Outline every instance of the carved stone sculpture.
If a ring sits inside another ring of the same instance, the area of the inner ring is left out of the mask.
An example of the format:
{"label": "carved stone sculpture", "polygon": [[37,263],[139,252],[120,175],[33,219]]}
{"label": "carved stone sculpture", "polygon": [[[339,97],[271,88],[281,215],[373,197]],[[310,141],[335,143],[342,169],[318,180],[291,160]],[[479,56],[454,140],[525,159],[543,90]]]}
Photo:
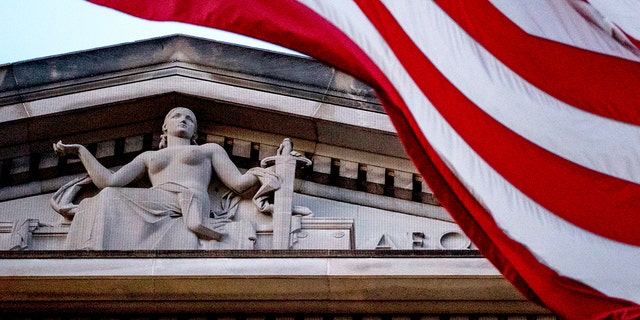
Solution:
{"label": "carved stone sculpture", "polygon": [[[273,249],[287,249],[291,247],[293,240],[291,236],[291,231],[298,231],[298,228],[292,228],[292,215],[297,213],[300,209],[292,205],[293,187],[293,179],[288,179],[283,182],[282,188],[275,193],[273,213]],[[293,145],[290,139],[285,139],[280,146],[276,156],[266,158],[261,161],[261,166],[266,167],[273,163],[277,175],[294,177],[297,161],[307,165],[311,164],[310,160],[293,151]]]}
{"label": "carved stone sculpture", "polygon": [[[235,248],[249,249],[255,236],[250,221],[233,221],[239,200],[237,195],[259,184],[263,185],[253,198],[260,212],[269,212],[273,206],[266,200],[271,193],[280,187],[280,178],[269,169],[253,168],[242,174],[231,161],[223,148],[216,144],[195,145],[197,129],[196,117],[190,109],[180,107],[171,110],[165,117],[159,150],[144,152],[115,172],[108,170],[82,145],[57,143],[52,147],[60,155],[77,155],[90,176],[63,187],[53,198],[54,209],[72,221],[65,245],[65,249],[106,250],[145,249],[150,250],[188,250],[206,247],[203,242],[220,240],[227,236],[235,237]],[[77,188],[92,182],[100,190],[97,195],[84,199],[77,205],[70,203]],[[151,188],[140,188],[124,187],[146,175],[152,184]]]}

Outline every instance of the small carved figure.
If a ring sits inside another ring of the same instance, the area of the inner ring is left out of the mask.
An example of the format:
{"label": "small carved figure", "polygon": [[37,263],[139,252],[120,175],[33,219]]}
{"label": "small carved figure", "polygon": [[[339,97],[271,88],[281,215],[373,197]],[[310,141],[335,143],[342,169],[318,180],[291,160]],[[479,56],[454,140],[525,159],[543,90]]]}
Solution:
{"label": "small carved figure", "polygon": [[[88,249],[93,250],[116,249],[198,249],[200,240],[220,239],[229,217],[218,213],[220,204],[211,204],[208,188],[216,177],[227,187],[236,193],[241,193],[257,184],[263,177],[250,170],[242,174],[232,162],[222,147],[212,143],[196,145],[197,124],[195,114],[187,108],[178,107],[169,111],[164,120],[159,150],[144,152],[115,172],[108,170],[82,145],[57,143],[52,147],[60,155],[77,155],[86,169],[92,181],[101,190],[96,196],[82,200],[76,210],[65,245],[65,249]],[[129,188],[125,186],[146,175],[151,182],[152,188]]]}

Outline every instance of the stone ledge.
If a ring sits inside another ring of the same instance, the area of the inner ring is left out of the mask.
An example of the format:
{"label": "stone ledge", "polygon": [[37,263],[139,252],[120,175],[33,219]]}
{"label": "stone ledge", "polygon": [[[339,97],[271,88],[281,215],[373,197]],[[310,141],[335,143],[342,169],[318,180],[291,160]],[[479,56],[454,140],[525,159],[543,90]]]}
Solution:
{"label": "stone ledge", "polygon": [[478,250],[443,250],[437,249],[433,250],[345,250],[323,249],[306,249],[304,250],[214,250],[210,251],[198,250],[147,250],[125,251],[68,251],[52,250],[30,251],[0,251],[0,262],[6,259],[52,259],[62,260],[85,259],[157,259],[222,258],[229,259],[233,258],[252,259],[299,258],[331,259],[346,258],[392,259],[397,258],[434,259],[483,258]]}
{"label": "stone ledge", "polygon": [[134,312],[139,310],[203,312],[321,312],[429,313],[438,312],[547,313],[545,309],[527,301],[483,258],[445,258],[425,259],[405,258],[373,259],[351,258],[251,258],[242,259],[204,258],[200,259],[16,259],[0,260],[0,309],[13,313],[28,304],[31,311],[53,308],[58,311],[71,308],[76,312],[100,312],[116,307],[123,312]]}
{"label": "stone ledge", "polygon": [[[15,320],[31,314],[39,315],[44,319],[61,319],[51,316],[70,315],[82,315],[71,319],[181,319],[189,318],[198,319],[216,319],[215,315],[220,315],[220,319],[243,320],[249,319],[280,320],[307,319],[312,320],[330,319],[343,320],[369,319],[373,320],[394,319],[410,320],[414,314],[421,317],[414,319],[434,319],[441,320],[450,319],[469,320],[480,319],[495,320],[503,319],[524,320],[550,320],[557,319],[546,309],[535,305],[527,301],[496,302],[478,301],[341,301],[278,300],[246,301],[229,300],[177,301],[168,299],[161,301],[136,301],[132,300],[112,301],[79,300],[71,301],[40,301],[0,302],[0,309],[6,314],[16,314]],[[487,316],[478,318],[478,314]],[[125,314],[122,318],[116,316]],[[448,315],[454,314],[455,318]],[[102,316],[106,314],[108,318]]]}
{"label": "stone ledge", "polygon": [[[220,251],[222,256],[209,258],[204,255],[194,258],[190,257],[154,258],[104,258],[108,253],[96,252],[93,258],[66,259],[66,255],[72,256],[73,252],[57,252],[58,258],[39,259],[35,258],[19,258],[5,259],[0,260],[0,278],[41,277],[119,277],[133,276],[137,277],[154,276],[265,277],[289,277],[295,276],[310,277],[324,276],[333,277],[476,277],[480,276],[501,277],[497,270],[484,258],[474,257],[453,257],[419,254],[415,254],[411,257],[395,257],[387,252],[388,257],[365,258],[365,254],[372,252],[344,251],[345,257],[323,257],[317,252],[329,250],[305,251],[293,251],[290,256],[279,257],[273,255],[252,256],[251,251],[245,251],[245,258],[224,256],[225,251]],[[266,250],[273,253],[279,250]]]}

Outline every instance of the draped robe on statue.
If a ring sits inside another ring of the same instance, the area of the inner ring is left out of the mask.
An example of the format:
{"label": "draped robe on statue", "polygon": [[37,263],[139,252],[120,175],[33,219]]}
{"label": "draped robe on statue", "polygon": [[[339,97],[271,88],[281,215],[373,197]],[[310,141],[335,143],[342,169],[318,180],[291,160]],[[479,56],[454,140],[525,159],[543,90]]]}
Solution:
{"label": "draped robe on statue", "polygon": [[[214,179],[215,183],[210,186],[209,193],[199,192],[174,183],[167,183],[149,188],[109,187],[103,189],[95,196],[83,199],[73,210],[75,214],[64,247],[68,250],[191,250],[213,248],[252,249],[256,238],[255,231],[250,221],[233,221],[234,217],[242,198],[219,184],[218,179]],[[252,198],[257,211],[266,212],[268,195],[279,187],[280,179],[271,170],[260,168],[253,168],[249,170],[258,177],[262,185]],[[187,227],[186,219],[191,215],[201,215],[203,223],[206,227],[219,233],[224,244],[221,248],[220,241],[203,239]],[[85,179],[73,181],[58,192],[62,194],[80,184],[87,184]]]}

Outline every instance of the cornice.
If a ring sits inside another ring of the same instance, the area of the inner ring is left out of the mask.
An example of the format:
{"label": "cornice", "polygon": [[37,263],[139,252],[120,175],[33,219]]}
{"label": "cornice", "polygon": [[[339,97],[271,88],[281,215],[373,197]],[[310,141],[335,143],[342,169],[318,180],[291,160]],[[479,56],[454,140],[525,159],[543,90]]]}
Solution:
{"label": "cornice", "polygon": [[0,260],[0,283],[4,289],[0,292],[0,308],[8,312],[15,312],[28,305],[30,312],[72,310],[76,313],[104,312],[116,306],[120,312],[136,312],[142,310],[153,310],[157,312],[207,312],[230,313],[272,312],[283,313],[450,313],[548,313],[545,309],[525,300],[485,259],[471,258],[448,258],[426,259],[402,258],[260,258],[228,259],[222,258],[144,259],[18,259]]}
{"label": "cornice", "polygon": [[65,92],[76,92],[149,77],[149,72],[155,72],[154,77],[179,73],[183,70],[199,70],[209,74],[210,79],[266,91],[288,92],[316,100],[339,102],[355,107],[377,112],[383,111],[371,88],[340,71],[307,57],[289,55],[181,35],[175,35],[153,39],[16,63],[0,66],[0,106],[30,101],[58,95]]}

